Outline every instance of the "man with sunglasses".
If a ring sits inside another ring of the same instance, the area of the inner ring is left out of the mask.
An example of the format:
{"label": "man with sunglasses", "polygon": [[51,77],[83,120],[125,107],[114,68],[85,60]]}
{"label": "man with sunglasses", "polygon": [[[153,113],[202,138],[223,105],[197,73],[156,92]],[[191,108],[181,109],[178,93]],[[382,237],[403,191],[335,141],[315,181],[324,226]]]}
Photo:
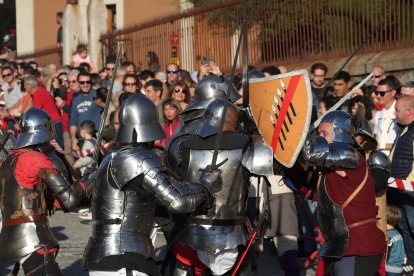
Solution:
{"label": "man with sunglasses", "polygon": [[384,79],[379,82],[377,88],[374,92],[378,99],[380,105],[384,106],[384,108],[376,113],[374,121],[374,133],[378,142],[378,149],[385,153],[388,156],[395,140],[398,128],[396,122],[396,118],[394,114],[395,110],[396,98],[397,91],[400,87],[400,83],[398,79],[391,75]]}
{"label": "man with sunglasses", "polygon": [[381,66],[376,66],[372,68],[371,72],[375,74],[371,77],[371,84],[377,86],[379,82],[387,77],[387,76],[384,70]]}
{"label": "man with sunglasses", "polygon": [[1,70],[1,76],[5,84],[1,87],[4,92],[5,105],[2,109],[0,113],[0,117],[4,118],[5,117],[15,113],[13,112],[17,111],[21,101],[22,95],[20,88],[20,84],[17,81],[14,74],[14,68],[8,65],[4,65]]}
{"label": "man with sunglasses", "polygon": [[112,79],[114,76],[113,74],[115,66],[115,61],[113,58],[109,58],[111,59],[108,59],[104,69],[105,69],[106,73],[106,76],[104,80],[103,81],[103,86],[109,89],[111,84]]}
{"label": "man with sunglasses", "polygon": [[167,78],[167,82],[166,83],[168,90],[170,86],[178,81],[179,66],[175,63],[168,63],[166,67]]}
{"label": "man with sunglasses", "polygon": [[94,98],[96,93],[92,88],[92,84],[90,74],[87,72],[80,72],[77,79],[80,87],[80,93],[73,98],[71,107],[71,111],[69,121],[69,126],[70,136],[72,144],[72,149],[76,151],[81,149],[79,147],[78,141],[80,126],[84,120],[88,120],[93,121],[95,125],[98,130],[100,125],[101,114],[102,108],[97,105]]}

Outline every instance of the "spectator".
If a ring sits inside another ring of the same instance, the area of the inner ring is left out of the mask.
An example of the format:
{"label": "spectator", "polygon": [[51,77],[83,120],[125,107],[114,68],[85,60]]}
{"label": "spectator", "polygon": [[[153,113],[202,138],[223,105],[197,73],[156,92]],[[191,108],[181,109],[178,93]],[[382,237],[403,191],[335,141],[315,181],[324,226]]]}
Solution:
{"label": "spectator", "polygon": [[162,126],[164,123],[164,118],[163,113],[162,102],[161,98],[163,93],[163,85],[161,81],[153,79],[145,83],[144,87],[145,89],[145,95],[153,102],[157,109],[159,117],[160,123]]}
{"label": "spectator", "polygon": [[[113,121],[114,117],[115,105],[112,101],[109,105],[107,114],[105,119],[104,126],[101,133],[100,134],[103,140],[108,141],[112,141],[115,136],[116,132],[113,128]],[[104,87],[101,87],[96,90],[96,96],[94,97],[95,101],[96,104],[103,109],[105,108],[106,102],[108,95],[109,90]],[[102,116],[104,115],[102,112]],[[103,119],[102,117],[101,122]]]}
{"label": "spectator", "polygon": [[129,61],[126,61],[121,64],[125,69],[127,74],[131,74],[135,75],[136,73],[136,66],[133,62]]}
{"label": "spectator", "polygon": [[402,275],[403,271],[404,259],[404,254],[405,252],[403,239],[401,235],[395,228],[397,224],[401,218],[401,213],[397,206],[391,205],[387,205],[387,231],[389,238],[387,251],[386,270],[387,276],[391,276]]}
{"label": "spectator", "polygon": [[371,77],[371,84],[375,86],[378,86],[379,82],[387,77],[387,76],[384,70],[381,66],[376,66],[372,68],[371,72],[375,74]]}
{"label": "spectator", "polygon": [[384,108],[376,113],[376,116],[374,120],[374,133],[378,142],[378,149],[382,151],[387,155],[391,149],[396,137],[397,131],[397,125],[395,121],[396,118],[394,114],[395,110],[396,98],[397,89],[398,91],[400,84],[397,78],[393,76],[389,76],[379,82],[376,91],[374,92],[378,99],[378,103],[382,105]]}
{"label": "spectator", "polygon": [[170,86],[169,95],[170,97],[179,103],[182,110],[184,110],[191,102],[191,97],[190,92],[187,85],[182,81],[180,81],[175,84]]}
{"label": "spectator", "polygon": [[69,87],[65,90],[66,94],[61,94],[63,95],[62,99],[60,96],[55,97],[55,101],[57,106],[60,110],[62,117],[63,134],[64,144],[65,158],[72,167],[75,161],[72,155],[71,142],[69,130],[69,116],[71,111],[71,107],[72,101],[74,96],[77,95],[80,89],[79,84],[77,81],[77,76],[80,72],[77,70],[72,70],[67,77]]}
{"label": "spectator", "polygon": [[[358,96],[367,96],[366,86],[364,85],[361,86],[361,87],[352,94],[351,98]],[[360,83],[355,83],[351,85],[350,90],[351,91]]]}
{"label": "spectator", "polygon": [[[80,135],[84,142],[81,149],[82,153],[86,153],[88,151],[92,151],[96,150],[97,142],[94,136],[96,132],[95,125],[92,121],[86,120],[80,125]],[[74,168],[78,169],[80,170],[80,174],[82,177],[86,169],[94,166],[95,162],[93,156],[90,154],[81,154],[74,164]]]}
{"label": "spectator", "polygon": [[278,67],[274,66],[267,66],[262,69],[263,75],[264,73],[265,77],[267,77],[280,74],[281,73]]}
{"label": "spectator", "polygon": [[80,86],[80,91],[81,93],[74,97],[72,101],[71,110],[69,121],[69,127],[71,141],[73,150],[77,151],[80,149],[79,146],[79,129],[82,122],[86,120],[90,120],[94,122],[96,127],[99,128],[100,126],[100,113],[102,108],[97,105],[94,99],[96,92],[92,90],[90,74],[86,72],[80,72],[77,79]]}
{"label": "spectator", "polygon": [[328,70],[327,66],[323,63],[316,63],[311,66],[311,71],[310,69],[311,75],[313,80],[311,84],[312,88],[313,103],[316,109],[320,108],[319,107],[319,104],[322,98],[324,90],[326,85],[325,81],[325,77],[328,71]]}
{"label": "spectator", "polygon": [[372,108],[370,99],[364,96],[362,96],[358,95],[358,96],[351,98],[349,104],[348,109],[348,113],[353,114],[351,115],[356,115],[358,110],[362,108],[362,114],[364,114],[364,118],[369,121],[372,119]]}
{"label": "spectator", "polygon": [[174,135],[175,131],[180,124],[179,115],[182,109],[181,108],[180,104],[176,101],[173,99],[169,98],[162,102],[163,111],[164,123],[164,130],[166,134],[166,139],[165,137],[162,141],[163,148],[167,144],[170,138]]}
{"label": "spectator", "polygon": [[320,103],[318,112],[322,115],[326,113],[332,106],[334,106],[337,101],[337,99],[336,97],[332,95],[330,95],[322,97]]}
{"label": "spectator", "polygon": [[148,64],[148,70],[152,71],[154,73],[158,71],[159,71],[160,67],[159,61],[158,57],[156,53],[152,51],[148,51],[146,56]]}
{"label": "spectator", "polygon": [[[414,181],[414,158],[413,154],[414,144],[414,96],[403,95],[397,99],[395,106],[395,116],[398,122],[402,127],[394,146],[390,155],[391,165],[391,169],[390,173],[391,177],[413,181]],[[395,189],[389,189],[387,195],[390,204],[394,204],[400,208],[402,212],[401,219],[398,226],[401,231],[403,236],[407,260],[405,265],[407,268],[411,267],[410,273],[413,274],[414,262],[414,207],[414,192],[410,191]]]}
{"label": "spectator", "polygon": [[123,84],[123,91],[131,93],[136,93],[139,85],[136,75],[127,73],[124,77],[122,84]]}
{"label": "spectator", "polygon": [[39,85],[39,81],[35,76],[29,75],[24,78],[24,86],[25,90],[28,94],[32,95],[33,107],[37,107],[42,109],[48,113],[52,120],[54,124],[55,131],[56,141],[63,150],[64,146],[63,133],[62,117],[55,103],[55,101],[51,94],[45,89]]}
{"label": "spectator", "polygon": [[114,69],[115,69],[115,59],[113,58],[108,58],[106,63],[105,68],[106,76],[104,80],[103,78],[103,85],[108,89],[109,89],[112,81]]}
{"label": "spectator", "polygon": [[410,95],[414,96],[414,81],[410,81],[406,83],[402,85],[401,84],[401,88],[400,93],[403,95]]}
{"label": "spectator", "polygon": [[168,63],[166,67],[167,79],[167,80],[166,84],[168,88],[173,84],[178,81],[179,67],[176,63]]}
{"label": "spectator", "polygon": [[76,54],[72,57],[71,66],[76,67],[80,66],[83,63],[85,63],[89,65],[90,66],[90,70],[85,70],[89,72],[94,71],[94,67],[93,67],[91,59],[89,55],[88,54],[88,50],[87,46],[83,44],[79,44],[76,49]]}
{"label": "spectator", "polygon": [[14,74],[14,70],[10,65],[6,65],[1,68],[2,79],[6,82],[2,85],[1,90],[5,91],[4,95],[5,105],[1,111],[0,116],[3,118],[10,115],[13,116],[20,116],[21,114],[19,110],[19,105],[20,107],[22,95],[20,85],[17,81]]}
{"label": "spectator", "polygon": [[155,78],[155,74],[152,71],[148,70],[144,70],[140,73],[139,77],[139,80],[142,94],[145,94],[145,90],[144,86],[146,82]]}

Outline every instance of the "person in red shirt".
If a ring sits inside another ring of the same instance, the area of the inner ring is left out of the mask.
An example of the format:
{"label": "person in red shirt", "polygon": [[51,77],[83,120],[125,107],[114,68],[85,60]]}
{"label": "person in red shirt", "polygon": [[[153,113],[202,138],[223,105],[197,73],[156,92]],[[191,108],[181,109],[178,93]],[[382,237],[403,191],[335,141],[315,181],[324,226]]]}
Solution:
{"label": "person in red shirt", "polygon": [[39,82],[36,77],[32,75],[29,75],[24,78],[24,88],[26,92],[32,95],[32,107],[37,107],[42,109],[48,113],[51,117],[54,124],[55,131],[56,137],[56,141],[63,150],[64,147],[63,134],[62,117],[61,113],[56,105],[53,97],[50,92],[49,92],[44,88],[39,85]]}
{"label": "person in red shirt", "polygon": [[75,207],[84,198],[85,190],[84,184],[78,182],[70,184],[62,173],[58,171],[49,156],[42,151],[54,137],[53,123],[50,116],[44,110],[37,108],[32,108],[24,113],[19,124],[21,131],[15,142],[14,148],[0,166],[0,203],[3,227],[0,234],[0,261],[8,261],[13,260],[22,264],[25,275],[62,275],[58,265],[54,259],[59,246],[58,241],[53,235],[48,224],[46,201],[46,191],[51,192],[60,203],[64,210],[69,211]]}
{"label": "person in red shirt", "polygon": [[322,174],[318,182],[318,219],[320,228],[326,242],[321,247],[318,255],[324,257],[325,271],[334,275],[375,275],[386,249],[384,233],[378,228],[376,216],[378,208],[375,204],[375,184],[367,165],[364,154],[359,152],[353,136],[355,129],[350,115],[342,111],[332,111],[323,117],[318,130],[319,136],[313,134],[307,138],[303,150],[303,157],[308,166],[316,166]]}

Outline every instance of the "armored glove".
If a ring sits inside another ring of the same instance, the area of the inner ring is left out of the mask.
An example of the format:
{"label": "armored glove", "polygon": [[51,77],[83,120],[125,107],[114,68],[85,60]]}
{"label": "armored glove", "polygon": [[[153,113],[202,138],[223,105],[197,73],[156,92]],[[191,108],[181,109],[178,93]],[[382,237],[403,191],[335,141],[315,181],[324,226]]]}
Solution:
{"label": "armored glove", "polygon": [[308,165],[322,166],[324,164],[327,157],[329,151],[329,147],[328,143],[324,137],[313,135],[312,136],[308,136],[305,142],[304,146],[302,150],[303,159],[308,163]]}
{"label": "armored glove", "polygon": [[82,177],[79,181],[79,182],[83,184],[83,185],[86,189],[85,191],[85,195],[86,197],[90,197],[93,191],[93,188],[95,181],[97,175],[98,169],[94,167],[87,167]]}
{"label": "armored glove", "polygon": [[211,167],[213,166],[209,165],[204,169],[203,169],[201,174],[200,177],[200,183],[212,194],[213,194],[221,190],[222,187],[221,170],[217,168],[213,168]]}

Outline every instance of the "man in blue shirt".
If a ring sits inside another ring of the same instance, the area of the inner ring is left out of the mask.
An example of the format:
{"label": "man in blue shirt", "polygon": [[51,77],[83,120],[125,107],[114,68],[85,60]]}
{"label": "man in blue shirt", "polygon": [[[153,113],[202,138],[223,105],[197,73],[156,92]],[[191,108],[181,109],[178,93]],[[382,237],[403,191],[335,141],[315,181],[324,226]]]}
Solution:
{"label": "man in blue shirt", "polygon": [[96,93],[92,88],[92,84],[90,74],[87,72],[80,72],[77,79],[80,86],[80,93],[72,99],[71,110],[69,121],[70,130],[70,136],[72,145],[72,149],[76,151],[80,149],[78,143],[79,132],[80,126],[85,120],[89,120],[93,122],[98,130],[100,126],[101,114],[102,108],[97,105],[95,101],[95,97]]}

